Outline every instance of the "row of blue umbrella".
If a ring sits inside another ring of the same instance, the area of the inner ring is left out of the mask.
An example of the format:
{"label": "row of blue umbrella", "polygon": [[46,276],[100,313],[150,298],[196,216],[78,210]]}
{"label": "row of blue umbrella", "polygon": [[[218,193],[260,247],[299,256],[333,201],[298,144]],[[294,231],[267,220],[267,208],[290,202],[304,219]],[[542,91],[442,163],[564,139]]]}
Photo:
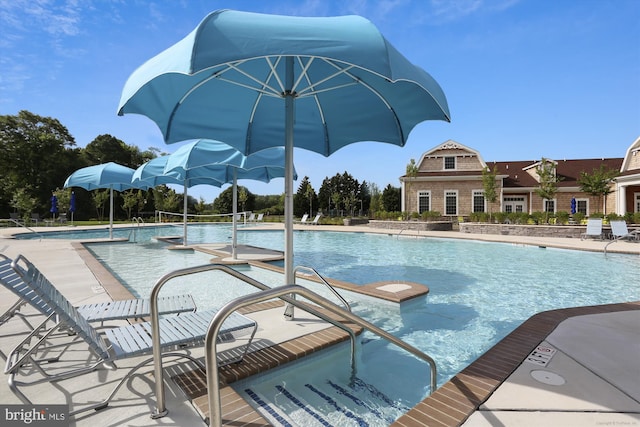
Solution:
{"label": "row of blue umbrella", "polygon": [[89,190],[109,188],[110,192],[109,222],[110,238],[113,238],[113,190],[120,191],[131,189],[147,189],[163,184],[176,184],[184,186],[184,214],[183,245],[188,245],[187,226],[187,189],[196,185],[209,185],[220,187],[228,183],[233,183],[233,233],[232,256],[237,258],[237,179],[248,179],[269,182],[271,179],[284,176],[284,147],[277,147],[263,150],[248,156],[243,155],[237,150],[222,142],[211,140],[196,140],[182,146],[172,154],[159,157],[145,163],[135,170],[112,162],[79,169],[67,178],[64,187],[79,187]]}

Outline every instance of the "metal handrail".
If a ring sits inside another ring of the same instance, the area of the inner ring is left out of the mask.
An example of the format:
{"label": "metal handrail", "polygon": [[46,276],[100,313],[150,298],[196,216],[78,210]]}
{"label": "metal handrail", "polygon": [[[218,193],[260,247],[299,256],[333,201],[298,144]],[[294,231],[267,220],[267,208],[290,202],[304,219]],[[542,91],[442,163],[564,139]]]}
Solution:
{"label": "metal handrail", "polygon": [[[317,276],[322,283],[339,299],[349,312],[352,312],[351,306],[336,290],[318,271],[311,267],[299,265],[294,268],[293,275],[294,284],[296,284],[296,280],[297,274],[299,270],[306,270],[311,271],[313,275]],[[294,309],[292,305],[286,305],[284,316],[286,320],[294,320]],[[291,297],[295,299],[295,295]]]}
{"label": "metal handrail", "polygon": [[18,220],[11,218],[7,220],[16,224],[16,226],[24,228],[33,233],[36,234],[42,238],[44,237],[42,234],[34,230],[22,222],[21,222]]}
{"label": "metal handrail", "polygon": [[[217,361],[216,338],[224,321],[229,316],[238,309],[252,304],[278,297],[283,299],[286,294],[299,294],[329,311],[343,317],[376,334],[388,340],[417,357],[426,361],[430,366],[431,381],[430,394],[437,388],[437,372],[435,362],[430,356],[361,318],[351,313],[323,297],[299,285],[287,285],[271,289],[237,298],[229,302],[218,311],[210,323],[205,339],[205,362],[207,377],[207,385],[209,409],[209,418],[210,426],[222,427],[222,415],[219,388],[219,377]],[[161,380],[156,376],[156,381]]]}
{"label": "metal handrail", "polygon": [[[168,412],[166,408],[163,376],[162,359],[159,319],[158,302],[158,296],[161,289],[169,280],[186,275],[216,270],[224,272],[257,288],[264,292],[273,289],[268,286],[225,265],[219,264],[207,264],[203,265],[190,267],[173,271],[162,276],[156,283],[152,289],[150,296],[150,319],[152,331],[152,343],[154,366],[156,402],[156,411],[150,415],[154,419],[164,417]],[[355,335],[354,331],[326,314],[307,305],[303,305],[294,299],[282,296],[281,299],[318,317],[345,331],[350,335],[351,343],[351,368],[355,370]]]}

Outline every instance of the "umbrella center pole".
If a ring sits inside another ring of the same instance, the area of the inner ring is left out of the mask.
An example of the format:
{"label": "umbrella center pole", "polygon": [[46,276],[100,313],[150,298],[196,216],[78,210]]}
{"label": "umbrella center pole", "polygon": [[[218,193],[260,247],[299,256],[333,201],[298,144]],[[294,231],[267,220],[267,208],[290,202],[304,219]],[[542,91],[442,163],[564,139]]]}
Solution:
{"label": "umbrella center pole", "polygon": [[[294,136],[294,100],[293,85],[294,81],[293,64],[294,66],[293,57],[290,56],[286,58],[285,95],[285,204],[284,208],[285,212],[285,257],[284,261],[285,279],[284,286],[295,283],[293,267],[293,158]],[[285,308],[284,319],[289,321],[294,320],[294,306],[288,303]]]}

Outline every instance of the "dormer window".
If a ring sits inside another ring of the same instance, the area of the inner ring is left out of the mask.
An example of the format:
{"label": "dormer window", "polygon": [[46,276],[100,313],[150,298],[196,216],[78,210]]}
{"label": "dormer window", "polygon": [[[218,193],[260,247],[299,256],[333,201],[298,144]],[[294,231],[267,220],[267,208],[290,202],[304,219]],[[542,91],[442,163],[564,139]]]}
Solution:
{"label": "dormer window", "polygon": [[444,169],[447,170],[454,170],[456,167],[456,160],[455,156],[448,156],[444,157]]}

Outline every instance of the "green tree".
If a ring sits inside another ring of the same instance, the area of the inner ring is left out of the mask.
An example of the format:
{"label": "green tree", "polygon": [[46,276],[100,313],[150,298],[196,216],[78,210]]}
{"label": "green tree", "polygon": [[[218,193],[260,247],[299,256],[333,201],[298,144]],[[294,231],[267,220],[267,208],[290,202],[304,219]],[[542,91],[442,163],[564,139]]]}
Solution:
{"label": "green tree", "polygon": [[[556,171],[555,163],[549,159],[543,158],[536,167],[536,171],[538,176],[539,187],[533,191],[544,200],[553,200],[558,190],[558,183],[561,178],[557,176]],[[545,216],[545,222],[548,222],[549,212],[544,208]]]}
{"label": "green tree", "polygon": [[313,212],[313,205],[317,198],[315,191],[309,180],[309,176],[305,176],[301,181],[293,200],[294,208],[294,216],[301,216],[306,213],[312,216]]}
{"label": "green tree", "polygon": [[26,222],[37,205],[37,199],[31,196],[29,190],[25,188],[21,188],[16,190],[13,194],[10,204],[23,220]]}
{"label": "green tree", "polygon": [[376,212],[380,212],[384,210],[382,199],[382,193],[379,188],[377,184],[373,183],[368,185],[370,196],[370,200],[369,209],[374,216]]}
{"label": "green tree", "polygon": [[496,202],[498,197],[497,184],[496,180],[498,173],[497,167],[495,165],[492,171],[486,165],[482,172],[483,195],[488,204],[489,218],[491,221],[492,213],[492,204]]}
{"label": "green tree", "polygon": [[99,189],[93,191],[92,196],[92,200],[96,210],[99,221],[103,221],[104,217],[105,204],[110,198],[110,190],[106,189]]}
{"label": "green tree", "polygon": [[415,159],[412,158],[406,167],[406,174],[407,176],[412,178],[416,177],[419,169],[418,170],[418,166],[416,163]]}
{"label": "green tree", "polygon": [[[619,171],[607,168],[604,164],[601,164],[599,168],[594,170],[590,173],[583,171],[581,172],[577,182],[581,190],[582,191],[598,198],[605,214],[605,206],[606,196],[607,196],[614,191],[612,184],[619,175]],[[596,212],[598,212],[600,208],[596,207]]]}
{"label": "green tree", "polygon": [[245,211],[247,200],[248,202],[248,196],[247,189],[244,187],[238,187],[238,193],[237,200],[240,204],[240,209],[241,211]]}
{"label": "green tree", "polygon": [[[219,196],[214,200],[213,205],[213,209],[215,213],[231,213],[233,210],[233,186],[230,186],[219,194]],[[246,195],[246,200],[245,204],[246,210],[253,210],[253,207],[255,199],[255,195],[250,192],[246,187],[242,186],[237,186],[238,195],[244,192]]]}
{"label": "green tree", "polygon": [[83,154],[88,165],[93,165],[114,162],[132,168],[136,168],[151,158],[155,155],[155,149],[151,149],[145,152],[141,152],[138,147],[128,145],[122,141],[108,134],[104,134],[98,136],[85,147]]}
{"label": "green tree", "polygon": [[24,110],[15,115],[0,115],[0,169],[2,176],[0,183],[0,217],[7,217],[11,200],[20,188],[27,192],[20,197],[26,196],[37,200],[37,205],[33,208],[43,210],[48,204],[52,190],[60,186],[78,163],[78,151],[72,149],[75,145],[75,141],[66,128],[57,119],[40,116]]}
{"label": "green tree", "polygon": [[127,190],[122,193],[123,202],[122,207],[127,213],[127,218],[132,218],[132,212],[134,208],[138,213],[143,209],[146,203],[146,196],[142,190],[130,189],[132,190]]}
{"label": "green tree", "polygon": [[385,211],[390,212],[397,212],[401,210],[401,189],[388,184],[385,188],[382,193],[382,204]]}

